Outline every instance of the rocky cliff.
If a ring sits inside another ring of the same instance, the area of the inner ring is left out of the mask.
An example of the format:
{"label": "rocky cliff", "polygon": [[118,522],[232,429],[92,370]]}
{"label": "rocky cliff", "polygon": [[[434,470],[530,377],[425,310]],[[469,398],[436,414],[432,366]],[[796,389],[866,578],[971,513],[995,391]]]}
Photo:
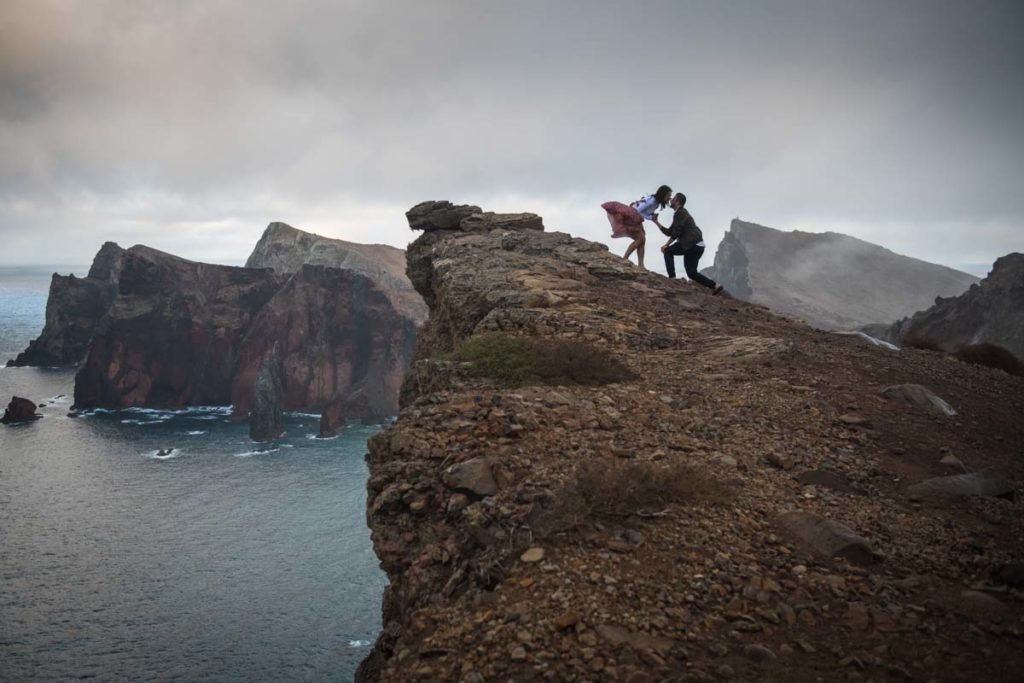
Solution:
{"label": "rocky cliff", "polygon": [[749,303],[713,297],[699,287],[639,271],[598,244],[543,230],[536,215],[482,215],[477,208],[438,202],[421,204],[408,212],[410,226],[425,232],[408,248],[408,273],[432,311],[404,384],[399,419],[369,442],[368,519],[376,551],[390,580],[383,601],[384,629],[358,674],[359,681],[453,681],[858,680],[1015,680],[1022,656],[1022,502],[1010,499],[1024,475],[1017,445],[1023,437],[1024,380],[917,350],[894,352],[817,330]]}
{"label": "rocky cliff", "polygon": [[952,269],[896,254],[882,247],[845,235],[828,232],[819,234],[796,231],[786,232],[735,219],[720,244],[712,267],[704,271],[736,297],[766,306],[778,313],[795,316],[821,329],[852,329],[874,323],[889,323],[928,307],[937,296],[957,296],[979,280],[975,277]]}
{"label": "rocky cliff", "polygon": [[988,276],[959,296],[935,299],[933,306],[896,322],[889,327],[873,326],[868,332],[880,338],[900,345],[904,339],[915,338],[931,342],[948,351],[955,351],[972,344],[989,343],[1005,348],[1024,361],[1024,254],[1012,253],[997,260]]}
{"label": "rocky cliff", "polygon": [[17,358],[8,362],[7,366],[71,366],[79,364],[85,356],[96,327],[111,305],[116,294],[124,250],[112,242],[107,242],[99,250],[86,277],[53,275],[48,295],[43,332]]}
{"label": "rocky cliff", "polygon": [[232,403],[239,418],[249,414],[261,361],[276,342],[279,348],[281,384],[285,410],[316,410],[334,400],[343,399],[353,417],[378,418],[396,412],[398,386],[413,351],[415,324],[395,311],[387,297],[366,277],[355,272],[305,265],[293,274],[278,274],[270,270],[212,265],[189,261],[139,245],[125,252],[117,298],[95,333],[87,358],[75,378],[75,406],[80,408],[171,407]]}
{"label": "rocky cliff", "polygon": [[246,267],[259,268],[270,268],[280,273],[295,273],[304,264],[319,265],[349,270],[366,275],[389,297],[397,310],[411,319],[418,325],[423,323],[427,316],[427,309],[421,297],[417,294],[405,273],[405,255],[402,250],[386,245],[353,243],[337,239],[333,239],[302,231],[280,222],[272,222],[266,229],[246,263]]}

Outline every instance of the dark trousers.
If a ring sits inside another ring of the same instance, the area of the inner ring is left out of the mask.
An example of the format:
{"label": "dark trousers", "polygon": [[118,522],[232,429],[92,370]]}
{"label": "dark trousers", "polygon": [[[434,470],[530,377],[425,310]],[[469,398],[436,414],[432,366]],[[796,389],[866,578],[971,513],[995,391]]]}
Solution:
{"label": "dark trousers", "polygon": [[664,252],[667,276],[671,278],[676,278],[674,256],[683,256],[684,268],[688,278],[710,289],[714,289],[717,285],[714,281],[700,273],[697,268],[700,259],[704,252],[704,247],[694,245],[685,251],[681,249],[682,245],[678,242],[674,242]]}

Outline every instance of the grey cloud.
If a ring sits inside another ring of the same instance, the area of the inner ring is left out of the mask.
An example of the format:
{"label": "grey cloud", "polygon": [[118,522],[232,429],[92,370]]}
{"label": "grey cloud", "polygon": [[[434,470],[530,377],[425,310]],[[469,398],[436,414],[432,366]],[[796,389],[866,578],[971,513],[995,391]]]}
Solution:
{"label": "grey cloud", "polygon": [[[599,201],[632,198],[664,181],[686,189],[711,240],[737,215],[781,228],[846,225],[859,236],[898,224],[901,232],[880,243],[952,263],[961,260],[960,234],[971,222],[993,225],[981,262],[1019,246],[1024,197],[1017,187],[1024,168],[1024,48],[1018,34],[1024,11],[1017,2],[755,1],[711,2],[246,2],[234,0],[171,3],[100,1],[74,3],[6,2],[0,12],[0,229],[12,261],[30,259],[36,234],[67,235],[98,245],[115,226],[142,241],[167,237],[168,226],[220,225],[224,254],[241,242],[238,231],[276,219],[327,225],[330,211],[357,213],[360,205],[392,207],[367,219],[395,243],[407,238],[401,211],[421,199],[442,197],[482,204],[509,196],[553,208],[576,233],[606,239]],[[934,250],[936,230],[951,247]],[[595,207],[591,219],[579,217],[579,206]],[[342,214],[332,224],[354,232]]]}

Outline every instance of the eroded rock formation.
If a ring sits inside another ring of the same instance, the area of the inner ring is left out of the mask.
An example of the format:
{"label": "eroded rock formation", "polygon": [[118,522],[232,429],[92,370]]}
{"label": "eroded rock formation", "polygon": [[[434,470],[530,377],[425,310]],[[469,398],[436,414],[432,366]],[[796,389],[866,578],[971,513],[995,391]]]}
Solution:
{"label": "eroded rock formation", "polygon": [[934,305],[896,322],[888,327],[874,326],[869,329],[869,333],[896,344],[902,344],[904,339],[926,340],[947,351],[956,351],[969,345],[988,343],[1007,349],[1024,362],[1024,253],[1012,253],[997,260],[988,276],[959,296],[935,299]]}
{"label": "eroded rock formation", "polygon": [[44,330],[16,359],[7,362],[9,366],[75,366],[84,359],[96,328],[115,298],[121,269],[121,260],[124,250],[112,242],[107,242],[99,250],[86,277],[78,278],[73,275],[53,275],[47,300]]}
{"label": "eroded rock formation", "polygon": [[278,274],[269,269],[242,268],[196,263],[142,246],[130,248],[124,256],[118,297],[96,332],[86,360],[75,378],[75,404],[77,408],[169,407],[234,404],[236,418],[247,418],[252,407],[257,374],[266,352],[278,343],[284,410],[317,410],[340,397],[357,418],[374,419],[395,413],[401,377],[414,349],[415,323],[395,311],[388,298],[367,277],[353,272],[318,266],[303,266],[294,274]]}
{"label": "eroded rock formation", "polygon": [[387,245],[354,243],[325,237],[300,230],[281,222],[273,222],[268,226],[246,262],[246,268],[270,268],[280,273],[295,273],[305,264],[324,266],[357,272],[367,276],[387,295],[398,311],[420,325],[427,319],[427,309],[422,299],[412,286],[405,272],[405,253],[401,250]]}
{"label": "eroded rock formation", "polygon": [[[949,472],[939,460],[953,453],[972,471],[998,466],[1017,488],[1024,474],[1017,445],[1024,436],[1024,380],[915,350],[897,354],[772,315],[761,307],[711,296],[699,287],[640,271],[600,245],[541,229],[537,216],[482,218],[479,209],[440,202],[419,205],[409,212],[410,225],[425,232],[408,248],[409,276],[432,310],[402,391],[402,409],[395,424],[370,440],[367,514],[376,551],[389,578],[383,605],[384,629],[357,679],[390,681],[783,679],[836,680],[859,675],[947,680],[951,671],[964,680],[1013,680],[1022,662],[1018,594],[968,592],[1019,561],[1024,519],[1020,503],[995,497],[913,503],[907,487]],[[576,341],[623,359],[638,378],[600,386],[505,384],[486,362],[452,361],[449,350],[503,335]],[[881,390],[896,383],[921,385],[956,404],[956,416],[939,416],[910,403],[882,399]],[[793,538],[779,531],[779,519],[803,523]]]}
{"label": "eroded rock formation", "polygon": [[797,317],[816,327],[824,329],[852,329],[874,323],[889,323],[929,306],[937,296],[957,296],[979,280],[974,276],[943,266],[896,254],[882,247],[845,235],[828,232],[819,234],[796,231],[786,232],[735,219],[717,249],[713,266],[704,271],[738,298],[763,305],[778,313]]}

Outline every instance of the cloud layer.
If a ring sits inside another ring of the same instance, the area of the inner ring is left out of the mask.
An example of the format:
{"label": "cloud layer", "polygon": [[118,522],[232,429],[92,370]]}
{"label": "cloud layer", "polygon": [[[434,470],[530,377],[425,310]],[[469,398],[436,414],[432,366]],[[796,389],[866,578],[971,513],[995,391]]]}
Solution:
{"label": "cloud layer", "polygon": [[12,0],[0,12],[0,263],[85,262],[105,239],[148,244],[194,258],[239,263],[271,220],[347,239],[404,245],[410,238],[402,212],[420,200],[446,198],[498,210],[542,212],[548,227],[611,243],[600,202],[632,199],[666,182],[684,191],[713,248],[733,216],[782,228],[843,231],[917,257],[948,264],[989,263],[1003,253],[1024,248],[1024,39],[1024,10],[1018,2],[862,1],[602,2],[258,2],[215,0],[189,2]]}

